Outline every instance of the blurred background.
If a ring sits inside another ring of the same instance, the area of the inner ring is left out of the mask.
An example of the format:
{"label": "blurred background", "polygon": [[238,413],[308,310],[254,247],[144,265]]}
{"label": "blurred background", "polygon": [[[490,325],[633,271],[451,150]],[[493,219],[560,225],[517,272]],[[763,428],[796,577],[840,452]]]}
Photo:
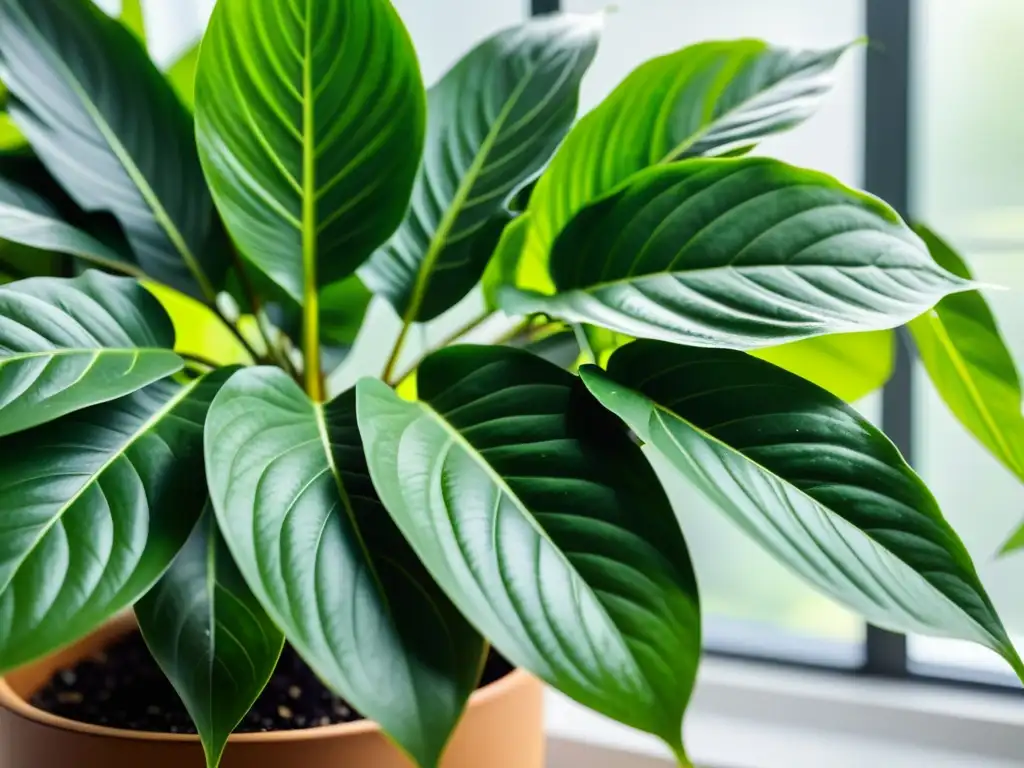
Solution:
{"label": "blurred background", "polygon": [[[960,248],[981,280],[1010,290],[987,292],[1018,362],[1024,358],[1024,101],[1020,97],[1024,75],[1024,0],[619,0],[617,10],[609,15],[599,57],[584,84],[582,109],[594,107],[638,62],[705,39],[756,37],[787,46],[821,48],[844,44],[868,34],[869,5],[874,7],[872,42],[844,59],[835,89],[825,109],[798,130],[763,143],[758,152],[826,171],[855,186],[870,186],[865,169],[873,169],[895,194],[875,188],[914,220],[928,223]],[[695,557],[709,618],[706,642],[711,650],[778,657],[802,663],[859,666],[867,659],[879,670],[899,675],[915,671],[998,684],[1010,682],[994,654],[955,643],[869,633],[860,620],[812,591],[771,560],[685,486],[674,480],[669,487]],[[857,404],[870,419],[885,425],[935,491],[948,518],[964,538],[1011,633],[1024,640],[1024,557],[996,559],[998,548],[1024,518],[1024,488],[957,424],[915,363],[904,361],[885,401],[880,392]],[[394,0],[416,42],[428,85],[479,39],[530,14],[560,6],[548,0]],[[170,62],[200,36],[214,0],[153,0],[144,4],[152,51],[158,62]],[[562,10],[583,13],[606,9],[607,0],[561,0]],[[390,334],[392,319],[379,309],[374,334]],[[120,0],[98,0],[109,12],[118,10]],[[876,78],[868,76],[868,60],[876,59]]]}

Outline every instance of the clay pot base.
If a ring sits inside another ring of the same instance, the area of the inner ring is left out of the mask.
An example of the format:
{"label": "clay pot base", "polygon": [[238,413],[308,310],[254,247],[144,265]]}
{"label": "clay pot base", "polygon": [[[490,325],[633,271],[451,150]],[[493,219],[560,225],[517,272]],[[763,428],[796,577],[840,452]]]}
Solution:
{"label": "clay pot base", "polygon": [[[130,730],[165,733],[196,733],[194,725],[179,697],[150,654],[140,633],[136,630],[95,654],[78,661],[73,667],[57,671],[45,687],[33,695],[32,705],[46,712],[83,723]],[[346,702],[332,693],[316,676],[290,646],[286,646],[273,676],[258,701],[236,730],[240,733],[289,731],[358,721],[364,718]],[[512,673],[512,667],[498,655],[492,653],[485,667],[481,688]]]}
{"label": "clay pot base", "polygon": [[[69,649],[19,670],[0,681],[0,768],[203,768],[205,763],[199,739],[193,735],[140,732],[75,722],[35,708],[28,702],[59,670],[69,668],[135,630],[132,619],[115,621]],[[452,739],[441,768],[544,768],[542,685],[522,671],[516,671],[476,692]],[[375,723],[365,721],[283,732],[236,734],[231,737],[221,768],[293,768],[334,765],[350,768],[412,768],[411,763],[384,737]]]}

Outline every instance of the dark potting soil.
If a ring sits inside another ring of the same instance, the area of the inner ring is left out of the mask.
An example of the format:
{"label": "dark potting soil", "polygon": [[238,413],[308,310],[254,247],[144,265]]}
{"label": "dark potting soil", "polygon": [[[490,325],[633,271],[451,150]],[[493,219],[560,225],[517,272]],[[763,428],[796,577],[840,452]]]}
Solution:
{"label": "dark potting soil", "polygon": [[[90,724],[131,730],[191,734],[195,729],[179,697],[150,654],[140,633],[136,631],[97,655],[78,662],[74,667],[58,671],[46,686],[33,697],[32,704],[38,708],[62,717]],[[236,732],[285,731],[325,726],[361,720],[362,716],[324,686],[290,646],[286,645],[274,674],[263,693]],[[487,660],[481,686],[496,681],[513,671],[511,665],[493,651]]]}

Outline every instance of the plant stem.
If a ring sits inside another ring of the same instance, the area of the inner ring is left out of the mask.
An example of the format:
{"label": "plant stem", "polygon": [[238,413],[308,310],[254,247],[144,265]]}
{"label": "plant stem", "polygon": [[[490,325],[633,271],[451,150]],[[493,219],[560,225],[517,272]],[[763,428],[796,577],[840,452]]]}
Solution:
{"label": "plant stem", "polygon": [[389,358],[384,368],[382,379],[386,382],[391,381],[403,347],[412,325],[412,321],[403,321],[403,326],[397,338]]}
{"label": "plant stem", "polygon": [[236,325],[227,318],[214,301],[213,303],[208,305],[216,315],[241,344],[255,363],[265,362],[266,358],[258,353],[247,340]]}
{"label": "plant stem", "polygon": [[221,364],[197,354],[185,352],[177,352],[178,356],[187,361],[212,369],[216,369],[222,367]]}
{"label": "plant stem", "polygon": [[581,324],[575,323],[571,326],[585,361],[593,364],[597,362],[593,349]]}
{"label": "plant stem", "polygon": [[414,364],[392,379],[386,373],[384,380],[392,386],[396,386],[407,378],[411,373],[417,369],[424,359],[434,352],[444,348],[458,341],[487,322],[493,315],[489,312],[484,312],[463,325],[436,344],[432,345],[430,349],[419,358]]}

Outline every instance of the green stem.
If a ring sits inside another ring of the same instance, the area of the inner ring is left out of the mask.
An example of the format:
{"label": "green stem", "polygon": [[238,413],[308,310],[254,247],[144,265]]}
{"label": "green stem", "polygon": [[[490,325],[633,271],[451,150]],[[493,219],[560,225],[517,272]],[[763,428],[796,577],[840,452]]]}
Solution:
{"label": "green stem", "polygon": [[[384,380],[391,385],[395,386],[405,380],[429,355],[458,341],[487,322],[494,315],[489,312],[484,312],[463,325],[430,348],[418,361],[403,372],[392,379],[389,371],[385,373]],[[394,365],[390,360],[389,365],[392,369]]]}
{"label": "green stem", "polygon": [[593,364],[597,362],[595,354],[584,329],[581,324],[575,323],[571,326],[585,361]]}
{"label": "green stem", "polygon": [[303,249],[304,287],[302,344],[305,363],[305,381],[307,393],[314,402],[319,403],[324,401],[324,382],[321,360],[319,329],[319,296],[317,270],[316,148],[315,143],[314,87],[312,69],[313,41],[311,2],[306,0],[303,61],[302,66],[303,87],[302,91],[303,123],[302,147],[303,153],[302,241]]}
{"label": "green stem", "polygon": [[250,356],[254,363],[266,362],[266,358],[258,353],[247,340],[236,325],[229,320],[221,311],[214,301],[213,303],[208,305],[214,313],[221,321],[226,328],[232,333],[241,344]]}
{"label": "green stem", "polygon": [[187,361],[212,369],[217,369],[222,365],[200,355],[184,352],[177,352],[178,356]]}
{"label": "green stem", "polygon": [[392,380],[395,369],[399,360],[402,349],[412,325],[411,320],[405,320],[383,371],[382,378],[385,382]]}

